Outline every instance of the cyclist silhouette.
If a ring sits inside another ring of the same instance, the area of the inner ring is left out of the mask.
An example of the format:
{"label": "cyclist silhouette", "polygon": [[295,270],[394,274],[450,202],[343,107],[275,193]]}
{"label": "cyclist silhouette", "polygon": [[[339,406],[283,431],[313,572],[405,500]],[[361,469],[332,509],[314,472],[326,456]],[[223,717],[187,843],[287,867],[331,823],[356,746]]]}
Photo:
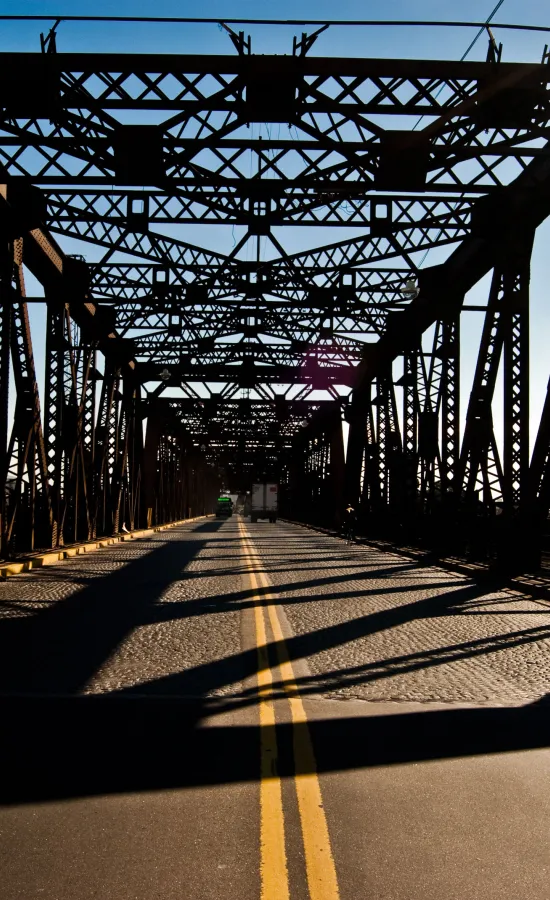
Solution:
{"label": "cyclist silhouette", "polygon": [[355,540],[356,514],[355,510],[350,503],[348,504],[344,512],[343,521],[343,535],[349,544]]}

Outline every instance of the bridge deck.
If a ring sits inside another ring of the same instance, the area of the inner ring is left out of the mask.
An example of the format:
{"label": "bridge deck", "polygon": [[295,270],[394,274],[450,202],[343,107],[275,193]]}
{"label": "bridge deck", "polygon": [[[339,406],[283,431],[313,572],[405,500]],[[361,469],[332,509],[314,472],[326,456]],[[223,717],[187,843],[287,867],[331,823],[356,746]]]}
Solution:
{"label": "bridge deck", "polygon": [[462,576],[286,524],[251,523],[236,517],[226,522],[208,519],[0,583],[0,705],[4,735],[1,741],[3,898],[64,898],[239,898],[332,900],[336,897],[417,900],[513,896],[541,900],[548,896],[549,738],[550,604],[510,591],[489,592]]}

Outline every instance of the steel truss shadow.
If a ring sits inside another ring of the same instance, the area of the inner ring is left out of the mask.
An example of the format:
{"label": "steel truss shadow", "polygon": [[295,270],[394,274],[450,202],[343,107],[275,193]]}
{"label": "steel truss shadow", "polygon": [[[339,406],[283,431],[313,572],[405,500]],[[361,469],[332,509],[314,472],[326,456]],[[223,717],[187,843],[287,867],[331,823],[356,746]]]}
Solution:
{"label": "steel truss shadow", "polygon": [[[18,804],[114,793],[158,790],[251,781],[259,778],[260,728],[254,725],[201,725],[204,715],[213,711],[204,704],[169,699],[105,697],[55,698],[0,698],[0,713],[4,735],[0,751],[1,804]],[[320,773],[542,748],[550,745],[550,707],[542,703],[526,707],[461,709],[314,720],[309,723]],[[282,777],[292,777],[296,772],[291,754],[281,752],[279,770]],[[289,747],[293,739],[292,724],[276,726],[280,748]]]}

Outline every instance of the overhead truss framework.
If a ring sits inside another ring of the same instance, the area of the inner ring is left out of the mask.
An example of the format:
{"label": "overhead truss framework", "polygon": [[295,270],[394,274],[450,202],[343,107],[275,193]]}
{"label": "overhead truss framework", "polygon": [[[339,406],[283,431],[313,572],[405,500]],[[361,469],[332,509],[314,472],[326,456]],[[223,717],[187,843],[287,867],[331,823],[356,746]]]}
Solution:
{"label": "overhead truss framework", "polygon": [[[26,308],[17,242],[37,228],[87,257],[87,290],[102,323],[92,337],[76,320],[65,287],[47,285],[46,390],[42,413],[35,402],[32,438],[4,434],[7,474],[31,508],[37,496],[46,510],[53,541],[118,527],[121,501],[134,521],[160,519],[169,509],[153,511],[154,484],[162,472],[178,477],[181,459],[201,460],[224,481],[269,473],[286,483],[289,508],[314,490],[318,511],[344,490],[368,513],[383,510],[401,522],[435,521],[435,511],[490,515],[500,502],[507,523],[534,512],[543,521],[549,476],[543,424],[531,470],[528,455],[528,292],[530,251],[536,227],[549,212],[550,65],[502,62],[490,49],[487,62],[322,58],[307,54],[314,42],[292,56],[254,56],[236,41],[237,56],[71,54],[54,52],[0,54],[0,163],[18,228],[5,231],[3,335],[19,349],[1,360],[4,384],[16,357],[26,358],[27,373],[16,381],[17,403],[33,378],[24,336]],[[491,269],[493,281],[464,435],[459,430],[460,321],[466,291]],[[502,359],[506,413],[503,444],[492,428],[492,397]],[[115,335],[131,377],[103,355],[97,334]],[[343,412],[351,428],[345,470],[336,432]],[[424,268],[429,251],[446,263]],[[67,501],[77,479],[78,509]],[[393,362],[400,356],[404,364],[396,377]],[[26,471],[33,452],[40,463]]]}

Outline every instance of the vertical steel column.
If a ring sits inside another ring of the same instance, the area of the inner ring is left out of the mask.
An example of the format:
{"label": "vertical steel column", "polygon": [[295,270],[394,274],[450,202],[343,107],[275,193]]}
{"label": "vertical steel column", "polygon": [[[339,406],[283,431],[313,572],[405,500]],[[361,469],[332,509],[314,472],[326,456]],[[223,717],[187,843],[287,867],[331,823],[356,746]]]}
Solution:
{"label": "vertical steel column", "polygon": [[112,420],[112,407],[114,403],[114,397],[118,384],[118,375],[112,365],[106,362],[96,433],[96,451],[94,485],[93,521],[94,537],[97,533],[106,534],[111,530],[112,521],[111,508],[111,500],[109,462],[113,437],[110,427]]}
{"label": "vertical steel column", "polygon": [[460,314],[442,322],[442,338],[440,351],[443,365],[438,403],[438,412],[441,411],[441,452],[440,475],[442,497],[457,491],[456,481],[460,447]]}
{"label": "vertical steel column", "polygon": [[63,535],[60,530],[62,497],[64,492],[63,479],[64,472],[63,461],[63,437],[65,404],[64,381],[64,310],[62,304],[56,304],[54,298],[47,295],[45,394],[44,434],[47,460],[48,482],[50,488],[52,504],[52,546],[63,545]]}
{"label": "vertical steel column", "polygon": [[403,377],[402,381],[403,389],[403,450],[406,458],[416,457],[417,449],[417,374],[418,352],[406,352],[403,357]]}
{"label": "vertical steel column", "polygon": [[67,534],[70,540],[78,540],[92,534],[92,513],[88,494],[89,476],[84,445],[84,412],[93,351],[88,347],[81,346],[75,351],[74,338],[77,334],[76,327],[71,325],[68,308],[65,314],[65,324],[67,336],[67,352],[66,361],[70,379],[66,378],[65,394],[69,397],[66,407],[64,443],[65,456],[64,495],[61,524],[63,535]]}
{"label": "vertical steel column", "polygon": [[[140,519],[140,500],[143,457],[143,434],[141,412],[141,390],[138,385],[134,390],[129,418],[127,481],[127,505],[128,517],[131,530],[138,526]],[[178,489],[181,494],[181,472],[178,483]]]}
{"label": "vertical steel column", "polygon": [[[496,500],[503,499],[505,517],[509,520],[515,515],[526,498],[528,475],[529,397],[528,369],[529,363],[528,312],[528,292],[530,257],[534,236],[532,231],[527,230],[519,234],[510,235],[500,248],[500,257],[494,273],[469,408],[459,468],[459,486],[465,487],[467,499],[473,495],[480,468],[483,486],[484,505],[487,509]],[[493,428],[491,404],[503,346],[504,350],[504,470],[501,469]]]}
{"label": "vertical steel column", "polygon": [[87,469],[88,473],[92,473],[95,457],[95,436],[96,396],[98,374],[97,369],[97,350],[92,348],[90,358],[90,370],[84,394],[83,431],[83,439],[88,468]]}
{"label": "vertical steel column", "polygon": [[381,509],[388,513],[392,507],[399,507],[401,498],[398,475],[400,458],[402,453],[401,438],[391,371],[386,375],[377,380],[377,396],[373,402],[377,405],[378,470],[381,502]]}
{"label": "vertical steel column", "polygon": [[407,351],[403,357],[403,377],[401,381],[403,388],[403,427],[402,482],[401,487],[403,504],[407,514],[411,514],[413,510],[417,491],[418,449],[418,389],[417,385],[418,351]]}
{"label": "vertical steel column", "polygon": [[507,568],[522,568],[532,554],[530,529],[533,525],[529,512],[529,296],[530,260],[535,232],[524,229],[520,234],[514,235],[503,263],[503,299],[504,389],[504,418],[503,495],[504,519],[502,533],[499,537],[499,553],[502,564]]}
{"label": "vertical steel column", "polygon": [[[15,487],[7,528],[6,541],[10,540],[14,532],[15,523],[23,491],[27,500],[23,510],[26,521],[22,523],[23,530],[27,530],[27,539],[19,542],[33,550],[36,536],[42,546],[52,546],[52,515],[48,479],[46,454],[41,421],[40,405],[26,300],[23,267],[23,240],[18,238],[13,244],[14,278],[18,301],[12,308],[11,346],[14,378],[17,392],[16,409],[8,453],[8,477],[13,476]],[[27,471],[27,482],[23,480]],[[39,530],[35,534],[36,524]]]}
{"label": "vertical steel column", "polygon": [[190,518],[196,515],[196,466],[195,453],[191,449],[186,456],[185,464],[187,475],[187,514]]}
{"label": "vertical steel column", "polygon": [[379,459],[379,453],[371,397],[371,384],[366,391],[368,404],[365,425],[364,475],[362,495],[361,500],[362,508],[369,513],[379,508],[380,504]]}
{"label": "vertical steel column", "polygon": [[390,454],[391,438],[388,419],[389,419],[388,408],[387,387],[385,378],[377,378],[376,396],[374,402],[377,407],[377,422],[378,466],[379,493],[383,507],[387,508],[389,501],[389,458]]}
{"label": "vertical steel column", "polygon": [[351,503],[356,509],[359,503],[364,482],[364,464],[366,429],[363,415],[354,415],[350,418],[345,466],[345,503]]}
{"label": "vertical steel column", "polygon": [[0,491],[0,554],[4,559],[8,555],[7,532],[7,512],[6,483],[8,468],[8,415],[9,393],[10,357],[13,291],[11,283],[12,265],[12,257],[7,242],[3,242],[0,260]]}
{"label": "vertical steel column", "polygon": [[503,495],[505,511],[508,516],[518,514],[527,497],[529,462],[529,288],[530,268],[529,257],[517,259],[513,270],[505,271],[503,284],[504,322],[504,412]]}
{"label": "vertical steel column", "polygon": [[529,500],[524,521],[522,525],[526,532],[526,564],[534,569],[539,568],[541,560],[541,550],[550,507],[550,378],[547,385],[547,391],[535,442],[529,473]]}
{"label": "vertical steel column", "polygon": [[303,431],[294,437],[291,457],[289,467],[288,499],[289,505],[288,511],[291,517],[298,518],[303,515],[304,505],[304,499],[307,495],[308,462],[307,449],[307,438]]}
{"label": "vertical steel column", "polygon": [[388,448],[387,461],[389,480],[389,491],[388,506],[390,510],[399,511],[402,497],[401,486],[401,474],[400,470],[402,457],[402,443],[393,378],[391,371],[386,383]]}
{"label": "vertical steel column", "polygon": [[420,464],[420,506],[424,514],[431,514],[434,510],[436,498],[436,475],[440,467],[439,436],[438,432],[443,366],[441,349],[442,339],[442,324],[439,319],[435,324],[435,328],[431,353],[427,355],[421,350],[418,359],[418,374],[419,378],[418,395],[418,453]]}
{"label": "vertical steel column", "polygon": [[159,462],[161,422],[159,413],[155,406],[151,406],[148,411],[143,460],[143,490],[146,524],[147,528],[158,524],[157,513],[157,471]]}
{"label": "vertical steel column", "polygon": [[[156,485],[155,503],[156,521],[160,524],[166,521],[165,498],[165,470],[167,466],[168,459],[167,446],[167,438],[163,433],[159,439],[156,464]],[[195,497],[194,496],[194,481],[193,472],[191,472],[192,478],[192,506],[194,506]]]}
{"label": "vertical steel column", "polygon": [[174,468],[173,477],[172,492],[174,508],[173,509],[173,522],[182,518],[182,474],[184,455],[184,449],[181,434],[175,438]]}
{"label": "vertical steel column", "polygon": [[[495,503],[502,500],[503,506],[496,534],[501,562],[509,567],[522,556],[520,529],[515,521],[527,502],[528,480],[529,398],[528,368],[529,360],[528,317],[528,293],[530,257],[534,236],[533,231],[527,229],[520,233],[508,235],[499,250],[499,257],[494,273],[468,412],[463,444],[458,470],[458,489],[464,491],[466,501],[472,513],[476,505],[476,488],[481,478],[483,492],[483,509],[486,516],[493,512]],[[493,427],[492,400],[503,347],[504,351],[504,470],[501,466]]]}
{"label": "vertical steel column", "polygon": [[501,323],[502,309],[502,271],[497,267],[494,271],[467,414],[462,448],[457,469],[457,494],[462,494],[469,510],[477,509],[479,478],[483,489],[483,504],[486,511],[490,510],[494,502],[501,499],[503,476],[493,428],[492,403],[503,343],[503,331]]}
{"label": "vertical steel column", "polygon": [[112,531],[114,535],[120,531],[120,523],[121,503],[123,506],[122,511],[124,517],[125,513],[124,503],[126,499],[124,491],[125,483],[127,479],[128,449],[130,430],[130,420],[133,408],[134,387],[124,380],[123,385],[123,393],[118,412],[118,417],[113,419],[116,429],[115,451],[113,457],[111,487],[112,521]]}
{"label": "vertical steel column", "polygon": [[[332,513],[327,520],[330,524],[339,527],[344,503],[349,501],[344,497],[345,473],[345,463],[342,426],[340,410],[337,406],[329,421],[329,431],[327,445],[327,462],[330,466],[331,504]],[[325,478],[327,473],[328,464],[325,469]]]}
{"label": "vertical steel column", "polygon": [[69,535],[69,540],[76,542],[79,537],[79,522],[82,506],[81,486],[79,477],[80,461],[81,411],[80,407],[81,393],[79,389],[79,365],[81,353],[74,348],[79,339],[77,326],[71,319],[68,305],[65,305],[64,324],[67,344],[64,359],[65,394],[67,401],[64,441],[65,459],[65,492],[63,508],[63,530]]}
{"label": "vertical steel column", "polygon": [[[80,518],[80,526],[83,536],[85,531],[87,538],[91,538],[92,530],[92,501],[93,443],[95,404],[95,349],[90,346],[81,346],[77,361],[78,365],[77,372],[78,377],[77,384],[78,397],[79,401],[77,424],[77,460],[78,466],[77,481],[83,501]],[[92,452],[90,455],[90,442],[92,447]]]}

